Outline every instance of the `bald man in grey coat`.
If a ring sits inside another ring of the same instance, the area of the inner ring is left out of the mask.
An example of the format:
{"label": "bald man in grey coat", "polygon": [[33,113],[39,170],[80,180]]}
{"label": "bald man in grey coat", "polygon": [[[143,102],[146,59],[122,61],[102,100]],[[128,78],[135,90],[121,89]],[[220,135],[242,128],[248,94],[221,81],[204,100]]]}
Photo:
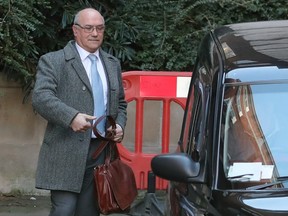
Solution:
{"label": "bald man in grey coat", "polygon": [[36,111],[48,121],[46,130],[40,152],[36,174],[36,188],[51,190],[51,206],[50,216],[93,216],[100,215],[97,204],[93,179],[93,167],[104,162],[104,152],[94,161],[92,155],[100,142],[97,138],[93,136],[92,129],[93,122],[97,117],[93,115],[95,109],[93,96],[90,70],[92,65],[87,56],[91,54],[98,56],[97,67],[102,79],[106,114],[112,116],[117,124],[114,140],[118,143],[122,140],[126,123],[126,111],[127,105],[122,84],[121,68],[118,60],[101,49],[105,27],[104,18],[96,9],[87,8],[77,13],[74,20],[73,31],[75,40],[71,41],[61,50],[43,55],[38,62],[36,81],[32,97],[32,104]]}

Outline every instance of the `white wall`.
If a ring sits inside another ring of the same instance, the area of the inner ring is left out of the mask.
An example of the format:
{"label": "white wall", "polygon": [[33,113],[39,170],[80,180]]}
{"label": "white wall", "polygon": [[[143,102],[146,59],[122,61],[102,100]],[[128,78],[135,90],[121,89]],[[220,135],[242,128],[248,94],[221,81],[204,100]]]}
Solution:
{"label": "white wall", "polygon": [[43,137],[46,121],[34,113],[31,104],[31,100],[28,100],[24,105],[22,102],[24,95],[20,86],[12,82],[8,82],[3,75],[0,75],[0,150],[0,193],[20,192],[26,194],[30,194],[44,193],[34,188],[34,176],[40,145]]}

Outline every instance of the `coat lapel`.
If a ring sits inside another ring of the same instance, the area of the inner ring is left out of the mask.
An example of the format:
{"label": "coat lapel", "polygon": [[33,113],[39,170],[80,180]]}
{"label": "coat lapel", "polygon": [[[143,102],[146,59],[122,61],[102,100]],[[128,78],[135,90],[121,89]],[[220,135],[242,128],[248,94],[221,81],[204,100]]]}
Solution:
{"label": "coat lapel", "polygon": [[84,67],[82,63],[79,55],[75,46],[75,42],[74,41],[70,41],[67,46],[64,47],[64,49],[65,57],[66,61],[71,61],[71,65],[75,72],[76,73],[77,73],[79,77],[87,88],[88,88],[91,93],[92,93],[92,88],[88,77]]}
{"label": "coat lapel", "polygon": [[114,67],[115,64],[112,64],[110,59],[107,56],[102,50],[102,49],[99,50],[100,54],[100,57],[103,63],[104,68],[107,78],[107,80],[109,87],[110,90],[111,86],[113,86],[113,83],[115,79],[115,77],[117,77],[113,72],[117,71],[116,70]]}

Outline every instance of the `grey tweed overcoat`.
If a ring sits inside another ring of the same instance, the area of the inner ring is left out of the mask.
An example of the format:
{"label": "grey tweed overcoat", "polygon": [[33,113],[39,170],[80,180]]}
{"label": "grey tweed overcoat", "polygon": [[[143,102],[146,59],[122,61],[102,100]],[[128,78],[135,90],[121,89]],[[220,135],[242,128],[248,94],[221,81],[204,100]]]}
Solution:
{"label": "grey tweed overcoat", "polygon": [[[72,121],[78,112],[93,115],[94,106],[91,86],[87,75],[79,55],[75,46],[75,41],[70,41],[63,49],[55,52],[48,53],[40,57],[37,69],[36,81],[32,96],[32,105],[37,112],[48,121],[42,145],[40,150],[36,175],[36,188],[51,190],[62,190],[74,192],[80,192],[81,187],[84,175],[86,162],[92,131],[88,130],[84,133],[75,132],[69,127]],[[108,100],[107,114],[112,115],[116,121],[124,130],[127,116],[126,111],[127,105],[122,84],[121,69],[119,61],[114,57],[100,49],[100,56],[106,73],[109,91]]]}

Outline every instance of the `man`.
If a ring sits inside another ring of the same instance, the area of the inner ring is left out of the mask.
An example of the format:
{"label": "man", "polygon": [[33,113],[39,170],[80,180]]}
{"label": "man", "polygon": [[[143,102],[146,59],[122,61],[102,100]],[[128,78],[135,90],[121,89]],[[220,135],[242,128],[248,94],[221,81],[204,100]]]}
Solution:
{"label": "man", "polygon": [[[97,148],[100,142],[92,132],[93,121],[98,117],[97,111],[103,114],[110,115],[115,119],[117,126],[114,132],[114,141],[119,142],[123,139],[123,133],[126,123],[126,111],[127,105],[122,84],[121,69],[119,61],[114,57],[103,51],[100,47],[103,41],[105,27],[104,18],[96,9],[87,8],[77,13],[74,20],[73,31],[75,40],[71,41],[61,50],[44,55],[40,58],[37,69],[36,81],[32,97],[32,104],[36,111],[48,121],[43,143],[41,147],[36,174],[36,188],[51,190],[51,206],[50,216],[93,216],[100,215],[95,195],[93,177],[93,167],[104,162],[105,151],[94,161],[92,155]],[[100,84],[93,84],[93,77],[96,73],[100,75]],[[97,100],[98,96],[102,98],[103,104]],[[92,57],[96,59],[93,62]]]}

